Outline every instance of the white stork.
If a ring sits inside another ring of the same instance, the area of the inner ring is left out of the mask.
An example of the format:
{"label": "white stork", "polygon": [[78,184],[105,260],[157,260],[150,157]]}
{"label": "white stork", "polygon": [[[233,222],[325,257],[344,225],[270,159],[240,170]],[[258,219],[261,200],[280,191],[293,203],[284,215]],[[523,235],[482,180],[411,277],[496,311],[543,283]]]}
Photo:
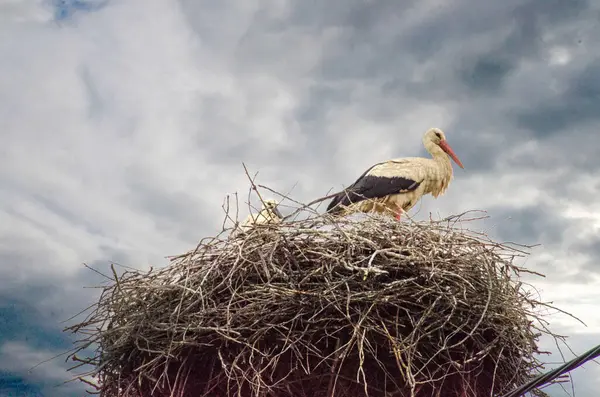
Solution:
{"label": "white stork", "polygon": [[278,203],[272,199],[265,199],[261,211],[256,214],[250,214],[246,219],[241,225],[240,227],[242,231],[247,231],[255,225],[258,224],[273,224],[280,223],[283,217],[281,213],[277,207]]}
{"label": "white stork", "polygon": [[444,132],[438,128],[431,128],[423,135],[423,143],[427,151],[431,154],[432,158],[398,158],[375,164],[366,171],[350,186],[334,197],[327,207],[327,212],[335,215],[346,214],[354,212],[374,212],[381,213],[390,211],[395,214],[395,218],[399,221],[402,213],[412,208],[424,194],[431,194],[436,198],[445,192],[453,176],[453,171],[450,158],[459,166],[464,169],[463,165],[447,142]]}

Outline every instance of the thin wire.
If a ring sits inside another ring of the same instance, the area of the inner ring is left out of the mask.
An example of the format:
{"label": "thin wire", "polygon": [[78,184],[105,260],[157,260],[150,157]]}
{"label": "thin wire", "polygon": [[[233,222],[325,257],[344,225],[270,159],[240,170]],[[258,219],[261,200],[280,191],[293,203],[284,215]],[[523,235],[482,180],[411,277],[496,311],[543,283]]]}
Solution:
{"label": "thin wire", "polygon": [[564,374],[584,364],[584,363],[600,356],[600,344],[581,355],[553,370],[541,375],[516,389],[499,397],[519,397],[536,388],[550,382]]}

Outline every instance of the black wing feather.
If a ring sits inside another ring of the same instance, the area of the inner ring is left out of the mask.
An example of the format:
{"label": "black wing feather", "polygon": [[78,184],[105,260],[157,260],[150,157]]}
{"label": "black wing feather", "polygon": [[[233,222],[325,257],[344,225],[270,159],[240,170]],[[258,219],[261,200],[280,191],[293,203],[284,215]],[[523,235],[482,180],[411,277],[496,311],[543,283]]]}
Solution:
{"label": "black wing feather", "polygon": [[365,200],[376,198],[380,198],[392,194],[396,194],[402,192],[408,192],[417,189],[421,183],[408,178],[400,177],[385,177],[366,175],[376,164],[367,170],[350,186],[332,199],[327,208],[326,212],[331,213],[336,213],[341,210],[341,206],[345,206]]}

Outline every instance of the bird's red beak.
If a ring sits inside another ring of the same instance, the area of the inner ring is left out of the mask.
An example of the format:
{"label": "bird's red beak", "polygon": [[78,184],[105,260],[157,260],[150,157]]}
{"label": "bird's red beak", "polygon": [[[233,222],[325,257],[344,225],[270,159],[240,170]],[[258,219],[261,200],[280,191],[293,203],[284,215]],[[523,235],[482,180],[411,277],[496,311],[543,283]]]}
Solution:
{"label": "bird's red beak", "polygon": [[441,140],[439,144],[439,145],[452,159],[458,166],[464,169],[463,165],[456,155],[453,150],[449,145],[446,140]]}

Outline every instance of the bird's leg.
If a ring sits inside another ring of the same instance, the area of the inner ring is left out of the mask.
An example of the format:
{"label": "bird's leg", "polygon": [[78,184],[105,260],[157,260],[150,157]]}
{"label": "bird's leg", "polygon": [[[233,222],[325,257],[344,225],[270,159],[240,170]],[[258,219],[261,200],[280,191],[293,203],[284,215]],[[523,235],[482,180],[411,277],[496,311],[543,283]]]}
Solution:
{"label": "bird's leg", "polygon": [[405,212],[403,208],[398,206],[397,209],[395,216],[395,219],[398,221],[400,221],[402,213],[404,213]]}

